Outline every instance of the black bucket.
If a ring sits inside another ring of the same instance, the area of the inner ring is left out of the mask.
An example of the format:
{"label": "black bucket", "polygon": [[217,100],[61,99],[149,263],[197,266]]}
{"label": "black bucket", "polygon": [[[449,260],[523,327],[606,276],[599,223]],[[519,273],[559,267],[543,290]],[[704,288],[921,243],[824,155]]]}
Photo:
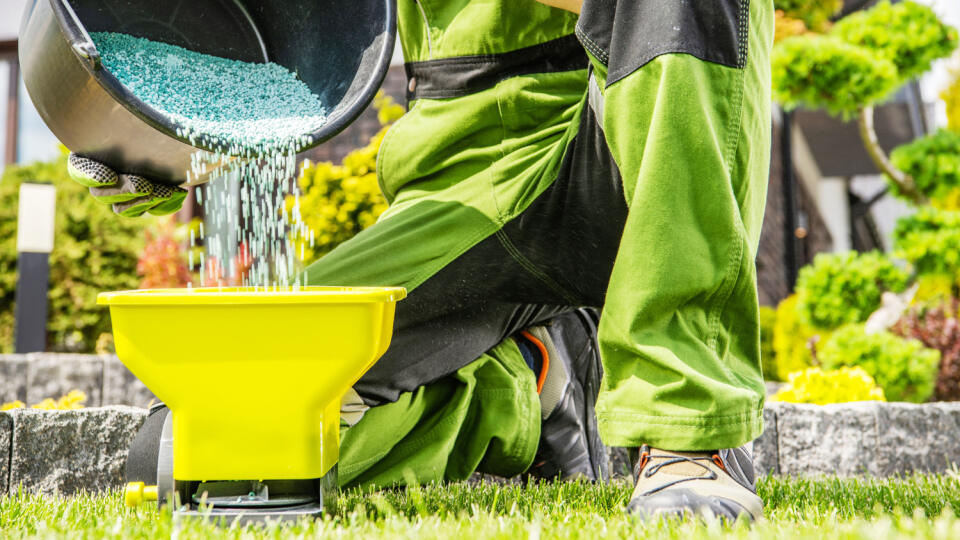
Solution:
{"label": "black bucket", "polygon": [[135,173],[173,184],[183,183],[195,147],[177,133],[178,125],[134,96],[101,66],[96,48],[89,37],[89,32],[119,32],[177,45],[202,53],[251,62],[273,61],[295,73],[321,100],[328,112],[326,122],[312,131],[312,145],[323,143],[355,120],[371,101],[386,74],[393,52],[396,28],[395,0],[126,0],[33,0],[26,9],[20,31],[20,54],[25,85],[42,118],[58,138],[73,152],[105,162],[121,172]]}

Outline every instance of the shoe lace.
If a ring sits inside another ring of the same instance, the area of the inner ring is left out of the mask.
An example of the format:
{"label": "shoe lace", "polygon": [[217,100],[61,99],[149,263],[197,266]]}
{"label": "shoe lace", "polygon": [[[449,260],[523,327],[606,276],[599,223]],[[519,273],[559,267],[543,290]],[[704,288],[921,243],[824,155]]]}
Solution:
{"label": "shoe lace", "polygon": [[[715,480],[719,477],[714,470],[700,462],[707,462],[712,463],[721,469],[726,470],[722,460],[718,454],[707,456],[692,457],[670,454],[651,454],[648,450],[640,453],[640,459],[638,463],[638,475],[642,474],[649,479],[664,467],[681,463],[692,463],[708,473],[704,476],[693,476],[677,479],[646,491],[643,495],[650,495],[681,483],[696,480]],[[662,459],[647,469],[646,466],[653,459]]]}

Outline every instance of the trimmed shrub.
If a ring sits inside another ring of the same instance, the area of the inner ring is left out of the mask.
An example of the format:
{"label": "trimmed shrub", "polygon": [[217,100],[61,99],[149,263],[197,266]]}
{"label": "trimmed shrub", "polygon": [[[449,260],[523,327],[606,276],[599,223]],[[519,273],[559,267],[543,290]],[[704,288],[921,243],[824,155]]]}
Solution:
{"label": "trimmed shrub", "polygon": [[774,373],[770,380],[786,381],[791,373],[812,366],[813,358],[811,347],[815,345],[817,339],[823,337],[824,332],[818,332],[801,322],[798,312],[796,295],[792,295],[781,301],[777,308],[773,334],[773,347],[775,359]]}
{"label": "trimmed shrub", "polygon": [[[933,134],[918,138],[911,142],[897,147],[890,155],[891,164],[908,175],[913,179],[918,191],[927,198],[933,200],[947,200],[960,186],[960,133],[946,129],[942,129]],[[912,202],[912,198],[903,194],[898,183],[887,177],[892,194]]]}
{"label": "trimmed shrub", "polygon": [[902,292],[907,285],[908,275],[883,254],[875,251],[861,254],[853,251],[844,253],[830,254],[823,253],[816,256],[812,264],[805,267],[799,273],[796,289],[799,314],[802,323],[817,329],[833,329],[848,323],[864,322],[880,305],[882,293],[886,291]]}
{"label": "trimmed shrub", "polygon": [[883,99],[898,86],[898,80],[895,63],[878,56],[869,50],[829,36],[812,35],[792,37],[779,42],[774,48],[771,56],[774,99],[783,106],[790,109],[800,106],[825,109],[831,114],[847,119],[856,115],[862,106]]}
{"label": "trimmed shrub", "polygon": [[760,326],[762,371],[765,380],[781,380],[777,372],[776,355],[773,344],[774,338],[774,328],[776,324],[777,315],[775,309],[768,306],[760,306],[759,315]]}
{"label": "trimmed shrub", "polygon": [[856,12],[845,17],[835,24],[830,34],[848,43],[866,48],[872,51],[880,58],[894,62],[900,83],[903,83],[929,70],[933,61],[948,56],[956,48],[958,40],[957,31],[948,25],[943,24],[931,8],[908,0],[894,4],[884,1],[868,9]]}
{"label": "trimmed shrub", "polygon": [[824,371],[816,366],[791,373],[786,385],[771,398],[772,401],[815,404],[820,405],[860,401],[886,401],[883,391],[869,374],[860,367],[846,367],[831,371]]}
{"label": "trimmed shrub", "polygon": [[[883,100],[902,84],[928,70],[934,60],[948,56],[956,48],[958,39],[956,30],[942,23],[930,8],[908,1],[893,5],[885,2],[843,18],[824,35],[810,34],[784,39],[775,45],[771,58],[774,98],[787,109],[801,106],[824,109],[847,120],[857,114],[861,108]],[[784,27],[781,36],[790,28]]]}
{"label": "trimmed shrub", "polygon": [[862,324],[846,325],[834,332],[819,350],[817,357],[824,369],[835,369],[858,366],[868,373],[883,390],[888,401],[905,401],[918,403],[927,401],[933,393],[940,357],[939,351],[927,348],[918,340],[902,338],[889,332],[866,334]]}
{"label": "trimmed shrub", "polygon": [[893,233],[894,255],[910,263],[914,272],[921,276],[948,276],[955,284],[960,273],[960,212],[940,210],[930,207],[921,207],[915,214],[901,218],[897,222]]}

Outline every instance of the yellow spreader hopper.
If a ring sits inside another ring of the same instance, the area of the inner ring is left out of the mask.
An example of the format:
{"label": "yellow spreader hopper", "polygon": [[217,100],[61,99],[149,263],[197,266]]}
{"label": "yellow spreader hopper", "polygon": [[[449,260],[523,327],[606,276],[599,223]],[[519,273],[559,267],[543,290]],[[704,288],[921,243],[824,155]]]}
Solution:
{"label": "yellow spreader hopper", "polygon": [[[162,500],[174,494],[178,513],[193,513],[203,505],[226,516],[293,517],[316,514],[331,502],[330,491],[336,487],[336,465],[339,455],[339,413],[341,396],[386,352],[391,340],[396,302],[406,296],[403,288],[308,287],[288,292],[267,292],[244,288],[163,289],[102,293],[97,302],[110,307],[116,350],[121,361],[171,409],[164,439],[172,441],[172,483],[159,474],[157,496]],[[130,487],[127,497],[135,503],[143,485]],[[161,469],[165,449],[161,444]]]}

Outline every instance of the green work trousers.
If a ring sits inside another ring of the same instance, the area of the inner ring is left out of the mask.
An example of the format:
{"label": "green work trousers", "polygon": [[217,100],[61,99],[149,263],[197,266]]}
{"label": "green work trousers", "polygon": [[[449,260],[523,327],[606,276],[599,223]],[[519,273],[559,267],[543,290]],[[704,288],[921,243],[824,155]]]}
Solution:
{"label": "green work trousers", "polygon": [[774,15],[771,0],[725,0],[679,3],[585,0],[580,18],[527,0],[399,0],[400,30],[410,82],[411,109],[386,134],[378,159],[378,175],[391,207],[377,223],[307,268],[310,285],[405,285],[410,296],[399,304],[393,346],[358,383],[342,439],[340,475],[346,486],[463,479],[477,470],[503,475],[519,474],[531,464],[539,435],[539,410],[534,381],[510,335],[580,305],[602,308],[598,335],[605,377],[596,407],[601,437],[610,446],[650,445],[671,450],[705,450],[740,446],[762,433],[763,386],[760,365],[755,261],[766,194],[770,136],[770,51]]}

